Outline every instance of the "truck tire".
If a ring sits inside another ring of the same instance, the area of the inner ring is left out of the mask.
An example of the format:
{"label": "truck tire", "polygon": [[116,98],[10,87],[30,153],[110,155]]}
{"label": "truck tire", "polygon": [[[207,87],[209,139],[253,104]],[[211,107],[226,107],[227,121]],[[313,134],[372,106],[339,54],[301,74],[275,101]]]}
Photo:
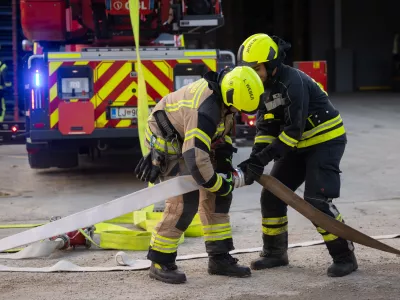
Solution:
{"label": "truck tire", "polygon": [[36,152],[28,153],[28,159],[31,169],[47,169],[53,167],[61,168],[64,169],[77,167],[79,165],[78,154],[73,152],[60,152],[52,151],[48,149],[41,149]]}
{"label": "truck tire", "polygon": [[39,150],[39,151],[32,153],[28,153],[28,161],[31,168],[32,169],[47,169],[51,167],[51,156],[50,151],[46,150]]}
{"label": "truck tire", "polygon": [[70,153],[57,153],[57,155],[55,157],[55,166],[58,168],[65,169],[78,167],[79,163],[78,153],[72,153],[74,152]]}

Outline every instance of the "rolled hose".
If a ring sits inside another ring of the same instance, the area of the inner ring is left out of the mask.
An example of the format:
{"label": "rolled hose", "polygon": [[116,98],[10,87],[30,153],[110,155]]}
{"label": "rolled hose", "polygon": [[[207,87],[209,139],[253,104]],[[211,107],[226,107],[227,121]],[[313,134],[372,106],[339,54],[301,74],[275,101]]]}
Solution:
{"label": "rolled hose", "polygon": [[320,211],[307,202],[287,187],[277,179],[270,175],[262,175],[257,182],[266,189],[268,190],[288,205],[303,215],[313,223],[334,235],[371,248],[395,254],[400,255],[400,250],[394,248],[368,236]]}

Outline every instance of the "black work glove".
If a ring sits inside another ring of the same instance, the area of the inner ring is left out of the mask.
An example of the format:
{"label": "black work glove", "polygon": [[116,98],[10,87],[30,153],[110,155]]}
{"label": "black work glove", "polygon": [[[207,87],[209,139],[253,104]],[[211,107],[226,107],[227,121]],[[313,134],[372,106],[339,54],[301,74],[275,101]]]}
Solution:
{"label": "black work glove", "polygon": [[147,182],[154,183],[159,176],[161,172],[161,170],[160,166],[161,162],[159,158],[157,156],[156,159],[152,160],[152,151],[150,151],[150,153],[144,157],[142,157],[135,169],[135,171],[136,177],[142,181]]}
{"label": "black work glove", "polygon": [[233,176],[232,172],[230,172],[226,174],[226,178],[223,178],[225,177],[220,175],[222,178],[222,184],[219,190],[218,190],[214,193],[220,196],[227,196],[232,193],[234,189],[234,185]]}
{"label": "black work glove", "polygon": [[238,167],[243,171],[244,175],[245,183],[246,185],[250,185],[254,183],[254,181],[259,179],[263,174],[264,170],[264,166],[259,160],[256,156],[251,156],[251,157],[244,161],[239,164]]}
{"label": "black work glove", "polygon": [[230,172],[234,171],[232,164],[232,157],[234,152],[238,152],[236,151],[238,150],[231,145],[227,144],[216,145],[215,151],[216,171],[218,173],[228,174]]}

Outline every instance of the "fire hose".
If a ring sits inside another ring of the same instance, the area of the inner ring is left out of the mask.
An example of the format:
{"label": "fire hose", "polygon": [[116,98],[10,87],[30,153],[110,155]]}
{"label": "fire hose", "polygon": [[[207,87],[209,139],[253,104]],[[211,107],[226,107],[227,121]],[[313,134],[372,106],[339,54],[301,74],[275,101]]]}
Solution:
{"label": "fire hose", "polygon": [[[172,197],[198,189],[198,185],[196,184],[191,176],[181,176],[141,190],[98,206],[94,207],[31,229],[13,235],[0,240],[0,252],[24,245],[47,239],[51,239],[55,237],[61,242],[60,237],[66,232],[71,232],[85,228],[90,232],[91,224],[96,224],[105,220],[108,220],[153,204],[168,198]],[[379,250],[395,254],[400,255],[400,251],[364,234],[318,210],[301,198],[275,178],[269,175],[263,175],[258,181],[262,186],[270,191],[279,198],[318,226],[333,234],[356,243]],[[235,189],[244,186],[244,175],[239,168],[234,175]],[[189,259],[201,257],[201,256],[191,255]],[[4,266],[0,266],[0,271],[4,270]],[[84,239],[79,244],[86,243]],[[124,265],[123,263],[116,261],[120,265]],[[28,257],[34,257],[34,255],[28,255]],[[243,251],[238,251],[238,253],[243,253]],[[132,267],[129,263],[124,263]],[[310,244],[319,244],[317,242]]]}

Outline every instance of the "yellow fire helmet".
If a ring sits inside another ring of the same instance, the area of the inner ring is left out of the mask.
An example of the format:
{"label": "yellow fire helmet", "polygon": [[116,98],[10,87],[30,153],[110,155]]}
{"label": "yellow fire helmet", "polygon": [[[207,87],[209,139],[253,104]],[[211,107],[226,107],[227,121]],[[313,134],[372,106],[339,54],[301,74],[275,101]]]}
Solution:
{"label": "yellow fire helmet", "polygon": [[227,107],[232,106],[242,112],[251,113],[255,112],[258,108],[264,94],[264,86],[258,74],[251,68],[247,66],[240,66],[234,68],[223,76],[221,83],[221,90],[223,101]]}
{"label": "yellow fire helmet", "polygon": [[237,56],[238,64],[241,65],[245,65],[253,67],[258,64],[268,62],[274,60],[278,58],[278,51],[279,49],[277,43],[273,39],[273,38],[266,34],[259,33],[251,36],[246,39],[239,48]]}

